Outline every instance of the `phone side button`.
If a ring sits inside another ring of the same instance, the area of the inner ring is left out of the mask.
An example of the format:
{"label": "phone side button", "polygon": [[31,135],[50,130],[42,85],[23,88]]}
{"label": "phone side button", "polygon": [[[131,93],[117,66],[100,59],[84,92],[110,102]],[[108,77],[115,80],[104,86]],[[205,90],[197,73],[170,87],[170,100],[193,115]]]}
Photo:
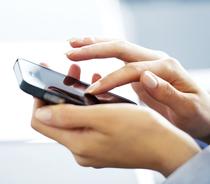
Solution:
{"label": "phone side button", "polygon": [[57,104],[60,104],[65,103],[65,99],[62,98],[54,95],[53,94],[45,93],[43,96],[43,98],[47,101]]}

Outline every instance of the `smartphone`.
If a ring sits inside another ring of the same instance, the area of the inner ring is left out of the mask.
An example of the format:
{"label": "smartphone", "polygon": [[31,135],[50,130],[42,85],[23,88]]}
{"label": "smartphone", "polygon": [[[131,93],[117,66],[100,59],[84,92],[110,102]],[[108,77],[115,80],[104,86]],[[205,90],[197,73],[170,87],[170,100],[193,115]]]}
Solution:
{"label": "smartphone", "polygon": [[13,68],[20,88],[25,92],[33,96],[45,101],[49,104],[60,104],[67,103],[79,105],[91,105],[95,104],[116,103],[127,103],[136,104],[133,102],[125,98],[109,92],[97,95],[86,94],[85,91],[89,85],[89,84],[83,82],[70,76],[65,75],[57,72],[45,67],[23,59],[17,59],[15,63]]}

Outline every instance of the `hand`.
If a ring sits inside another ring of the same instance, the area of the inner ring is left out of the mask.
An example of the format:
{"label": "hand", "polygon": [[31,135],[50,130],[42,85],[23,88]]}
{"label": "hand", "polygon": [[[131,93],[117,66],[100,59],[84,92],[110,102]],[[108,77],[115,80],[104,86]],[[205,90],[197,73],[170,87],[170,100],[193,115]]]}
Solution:
{"label": "hand", "polygon": [[[61,105],[47,106],[41,100],[35,100],[34,110],[32,120],[32,127],[41,133],[57,141],[67,147],[73,154],[77,162],[83,166],[90,166],[98,168],[103,167],[143,168],[153,169],[159,171],[167,176],[178,167],[200,151],[198,147],[190,137],[173,126],[165,119],[155,112],[148,109],[126,104],[99,105],[87,106]],[[80,68],[76,65],[72,65],[68,74],[78,79],[80,78]],[[93,74],[92,83],[100,78],[99,74]]]}
{"label": "hand", "polygon": [[88,91],[90,93],[96,94],[104,92],[116,87],[129,83],[131,83],[135,91],[141,100],[145,102],[146,104],[160,113],[178,127],[195,137],[203,139],[210,135],[210,98],[208,94],[197,85],[179,63],[174,59],[161,52],[147,49],[127,42],[86,38],[79,40],[75,39],[70,41],[71,46],[77,48],[67,54],[67,57],[72,60],[79,61],[90,59],[99,58],[116,57],[126,62],[125,66],[118,70],[112,73],[95,83]]}
{"label": "hand", "polygon": [[156,170],[167,176],[200,151],[200,150],[193,140],[186,134],[173,126],[165,119],[153,111],[144,108],[126,104],[99,105],[85,106],[65,105],[43,106],[43,101],[35,100],[34,113],[32,120],[32,127],[46,136],[53,139],[67,147],[73,154],[77,162],[82,166],[99,168],[106,167],[135,168],[144,168]]}

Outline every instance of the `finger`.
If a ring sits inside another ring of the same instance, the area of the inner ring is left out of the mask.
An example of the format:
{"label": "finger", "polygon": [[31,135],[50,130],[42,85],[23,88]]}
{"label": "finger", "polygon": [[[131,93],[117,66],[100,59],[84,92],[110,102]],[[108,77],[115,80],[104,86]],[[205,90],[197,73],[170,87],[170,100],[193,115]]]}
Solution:
{"label": "finger", "polygon": [[[94,147],[94,145],[97,145],[95,140],[96,140],[100,137],[100,133],[94,131],[90,133],[91,129],[87,131],[87,128],[81,128],[64,129],[59,127],[63,127],[64,126],[60,126],[54,127],[56,126],[50,126],[43,123],[36,118],[35,115],[37,108],[41,108],[41,107],[45,108],[48,106],[42,107],[46,104],[42,101],[37,99],[35,99],[34,106],[34,110],[32,119],[31,124],[32,128],[39,132],[40,133],[64,145],[68,148],[75,154],[82,156],[87,156],[88,153],[85,151],[84,153],[84,145],[88,146],[92,151],[91,147]],[[63,123],[64,122],[63,117],[60,117],[63,121],[59,121],[59,125]],[[69,117],[68,116],[69,120],[71,119],[70,115]]]}
{"label": "finger", "polygon": [[[96,130],[102,133],[107,133],[107,122],[111,122],[113,118],[113,113],[109,113],[115,111],[114,116],[118,117],[117,114],[122,117],[122,113],[120,110],[122,109],[123,105],[124,104],[116,104],[112,105],[108,104],[104,105],[80,106],[70,105],[68,104],[60,104],[62,105],[57,105],[44,107],[37,110],[35,114],[35,117],[44,124],[54,127],[57,127],[67,129],[76,129],[85,128],[89,129]],[[128,106],[126,103],[126,107]]]}
{"label": "finger", "polygon": [[139,81],[136,85],[134,82],[132,85],[132,87],[136,89],[135,90],[140,100],[144,102],[147,105],[153,109],[158,112],[165,117],[168,117],[168,115],[166,111],[167,107],[167,106],[161,103],[148,94],[148,92],[144,89],[143,84],[142,85]]}
{"label": "finger", "polygon": [[48,68],[49,67],[48,64],[47,64],[43,62],[41,62],[40,65]]}
{"label": "finger", "polygon": [[[142,82],[144,87],[151,97],[152,97],[159,102],[166,105],[175,111],[183,113],[183,109],[187,101],[188,101],[185,97],[182,92],[179,91],[171,85],[171,84],[157,76],[151,72],[149,71],[144,71],[141,78],[141,82]],[[180,107],[183,107],[183,108],[180,109]]]}
{"label": "finger", "polygon": [[90,120],[92,119],[90,116],[89,112],[90,112],[88,107],[83,107],[67,104],[69,105],[61,105],[51,106],[40,108],[36,111],[35,116],[38,119],[44,123],[51,126],[62,128],[78,129],[79,128],[94,128],[94,126],[92,127]]}
{"label": "finger", "polygon": [[90,86],[86,91],[88,93],[94,94],[98,94],[106,92],[116,87],[120,86],[133,82],[139,82],[139,79],[141,75],[141,72],[145,70],[149,70],[154,71],[158,70],[158,68],[163,67],[158,61],[152,61],[150,62],[143,62],[128,64],[121,68],[111,73],[103,78],[102,78]]}
{"label": "finger", "polygon": [[97,43],[111,41],[111,39],[103,38],[98,38],[86,37],[82,39],[78,38],[73,38],[69,40],[68,40],[70,45],[74,48],[77,48],[82,47],[88,45],[96,44]]}
{"label": "finger", "polygon": [[46,105],[45,102],[44,102],[40,100],[35,98],[34,103],[33,111],[32,116],[31,124],[32,128],[46,136],[59,142],[60,142],[60,139],[59,139],[63,132],[62,130],[56,129],[58,128],[48,126],[42,123],[36,118],[35,117],[35,113],[37,110],[38,109]]}
{"label": "finger", "polygon": [[75,64],[72,64],[69,69],[68,74],[68,76],[70,76],[79,80],[80,78],[81,70],[79,66]]}
{"label": "finger", "polygon": [[142,72],[146,71],[150,71],[163,79],[169,83],[173,84],[174,87],[178,90],[182,90],[182,92],[196,92],[198,91],[198,87],[186,73],[181,66],[176,60],[169,58],[160,59],[160,60],[140,62],[130,63],[121,68],[102,78],[95,83],[90,86],[86,91],[88,93],[97,94],[101,93],[106,92],[116,87],[124,85],[133,82],[139,82],[140,77],[141,79]]}
{"label": "finger", "polygon": [[95,73],[94,75],[93,73],[92,79],[92,83],[94,83],[100,79],[101,77],[101,75],[97,73]]}
{"label": "finger", "polygon": [[96,43],[92,45],[83,46],[82,48],[78,48],[71,51],[66,54],[69,59],[76,61],[86,60],[100,58],[107,58],[114,57],[122,60],[128,62],[143,61],[160,59],[164,56],[165,58],[165,54],[152,50],[138,46],[137,45],[122,41],[111,41],[107,42],[104,42]]}

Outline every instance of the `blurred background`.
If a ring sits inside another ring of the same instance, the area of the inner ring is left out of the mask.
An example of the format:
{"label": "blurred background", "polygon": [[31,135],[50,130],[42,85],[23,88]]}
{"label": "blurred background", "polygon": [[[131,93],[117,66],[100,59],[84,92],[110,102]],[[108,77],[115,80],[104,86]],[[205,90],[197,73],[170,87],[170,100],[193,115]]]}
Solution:
{"label": "blurred background", "polygon": [[[41,140],[50,141],[37,133],[30,128],[30,121],[33,98],[19,90],[12,68],[16,58],[21,57],[33,61],[37,63],[44,62],[48,63],[52,68],[65,74],[72,62],[65,57],[64,53],[71,49],[67,42],[68,38],[77,37],[92,36],[125,39],[143,46],[164,51],[176,58],[188,69],[194,79],[198,81],[203,88],[210,89],[208,81],[210,77],[210,57],[209,53],[210,31],[210,0],[99,0],[62,0],[58,1],[54,0],[0,0],[0,68],[1,88],[0,92],[1,102],[0,141],[4,142],[32,140]],[[89,82],[93,72],[98,72],[105,75],[123,65],[119,60],[108,59],[107,61],[99,61],[83,62],[79,64],[83,70],[82,77],[83,81]],[[129,87],[120,90],[122,95],[136,101],[135,96]],[[146,183],[151,183],[155,180],[156,176],[144,171],[144,177],[140,177]]]}
{"label": "blurred background", "polygon": [[191,69],[210,67],[210,57],[207,53],[209,52],[210,28],[210,24],[208,22],[210,19],[210,0],[121,0],[121,4],[124,23],[124,28],[128,39],[138,44],[148,47],[166,51],[168,53],[179,60],[186,68]]}

